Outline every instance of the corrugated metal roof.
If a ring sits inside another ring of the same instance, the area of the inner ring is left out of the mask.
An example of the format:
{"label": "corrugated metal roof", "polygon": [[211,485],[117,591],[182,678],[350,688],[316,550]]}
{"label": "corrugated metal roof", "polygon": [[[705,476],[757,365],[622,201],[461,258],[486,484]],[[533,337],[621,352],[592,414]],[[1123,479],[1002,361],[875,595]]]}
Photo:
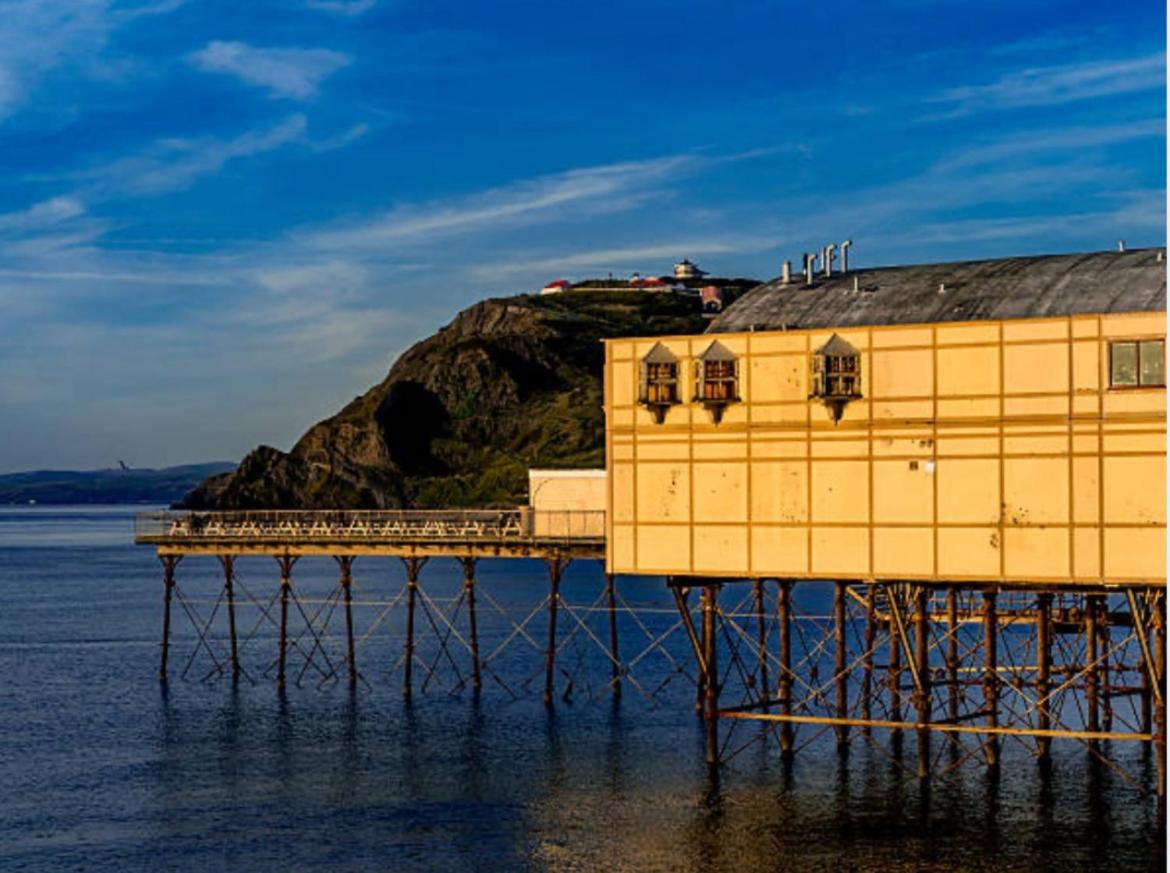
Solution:
{"label": "corrugated metal roof", "polygon": [[799,274],[786,286],[778,279],[752,289],[711,322],[707,333],[742,331],[1010,319],[1115,312],[1166,311],[1166,265],[1160,249],[1137,249],[1125,251],[1024,257],[852,270],[829,277],[817,276],[810,287]]}

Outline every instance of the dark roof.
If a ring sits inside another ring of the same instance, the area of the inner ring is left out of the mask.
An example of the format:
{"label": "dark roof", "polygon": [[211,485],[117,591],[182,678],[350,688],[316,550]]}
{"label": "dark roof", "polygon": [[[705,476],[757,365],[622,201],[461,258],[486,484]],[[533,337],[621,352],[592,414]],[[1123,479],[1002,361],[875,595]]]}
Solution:
{"label": "dark roof", "polygon": [[1118,312],[1165,311],[1166,281],[1164,249],[1137,249],[1128,251],[1024,257],[853,270],[827,278],[815,275],[812,286],[804,285],[804,274],[794,274],[788,286],[777,279],[750,290],[709,325],[708,332],[723,332],[1009,319]]}
{"label": "dark roof", "polygon": [[830,356],[843,356],[858,355],[857,349],[839,336],[835,332],[826,343],[816,350],[816,354]]}
{"label": "dark roof", "polygon": [[652,364],[665,363],[677,363],[678,359],[660,342],[656,342],[648,354],[643,358],[643,362]]}
{"label": "dark roof", "polygon": [[733,361],[736,359],[734,354],[717,340],[711,343],[707,348],[698,358],[703,361]]}

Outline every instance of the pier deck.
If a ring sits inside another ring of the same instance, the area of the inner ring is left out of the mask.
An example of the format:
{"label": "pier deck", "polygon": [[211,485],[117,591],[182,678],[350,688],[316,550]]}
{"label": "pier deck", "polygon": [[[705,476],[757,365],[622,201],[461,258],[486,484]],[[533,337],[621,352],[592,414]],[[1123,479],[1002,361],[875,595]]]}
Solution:
{"label": "pier deck", "polygon": [[194,554],[323,556],[472,557],[594,558],[604,559],[604,511],[540,511],[518,508],[503,510],[289,510],[221,512],[155,512],[138,514],[135,523],[135,543],[156,546],[160,556]]}

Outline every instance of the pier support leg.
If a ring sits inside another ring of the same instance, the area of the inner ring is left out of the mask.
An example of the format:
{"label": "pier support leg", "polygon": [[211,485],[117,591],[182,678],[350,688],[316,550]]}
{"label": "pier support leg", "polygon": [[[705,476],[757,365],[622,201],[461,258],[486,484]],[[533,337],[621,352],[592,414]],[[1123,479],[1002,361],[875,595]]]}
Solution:
{"label": "pier support leg", "polygon": [[609,631],[609,642],[611,662],[612,690],[615,698],[621,698],[621,669],[618,642],[616,599],[613,574],[605,573]]}
{"label": "pier support leg", "polygon": [[565,563],[559,556],[546,560],[546,565],[548,569],[550,586],[548,635],[545,656],[545,685],[543,698],[545,706],[551,706],[553,702],[553,696],[555,661],[557,645],[557,618],[560,595],[559,589]]}
{"label": "pier support leg", "polygon": [[[945,660],[946,664],[948,692],[948,717],[952,724],[959,721],[959,704],[960,700],[958,675],[959,665],[959,648],[958,589],[953,585],[948,585],[946,593],[946,601],[948,636]],[[953,733],[951,738],[957,741],[958,735]]]}
{"label": "pier support leg", "polygon": [[469,629],[469,639],[472,662],[472,683],[473,691],[478,693],[482,686],[478,636],[475,590],[476,582],[474,572],[477,560],[473,558],[460,558],[460,562],[463,568],[464,584],[468,611]]}
{"label": "pier support leg", "polygon": [[[835,667],[836,717],[844,720],[848,715],[848,694],[846,616],[846,583],[839,581],[834,586]],[[835,730],[838,753],[847,753],[849,744],[849,727],[844,724],[837,724]]]}
{"label": "pier support leg", "polygon": [[[872,695],[874,664],[874,651],[876,639],[875,602],[875,584],[871,581],[867,586],[862,685],[861,701],[862,719],[868,722],[872,717]],[[871,733],[871,728],[867,723],[861,729],[863,735],[868,737]]]}
{"label": "pier support leg", "polygon": [[[696,713],[700,715],[704,713],[707,685],[707,673],[705,668],[700,670],[696,689],[695,708]],[[707,650],[707,626],[705,621],[701,621],[699,626],[700,642],[700,649],[704,654]],[[700,594],[700,609],[703,609],[704,602]]]}
{"label": "pier support leg", "polygon": [[164,600],[163,623],[160,656],[159,679],[160,683],[165,686],[168,681],[168,663],[172,597],[175,584],[175,569],[181,558],[180,556],[165,555],[160,557],[163,567]]}
{"label": "pier support leg", "polygon": [[[1051,691],[1051,663],[1052,649],[1051,618],[1052,594],[1043,593],[1038,596],[1037,617],[1037,678],[1036,682],[1037,708],[1037,726],[1043,732],[1051,729],[1050,707],[1047,699]],[[1037,755],[1040,762],[1046,765],[1050,760],[1051,737],[1041,736],[1037,738]]]}
{"label": "pier support leg", "polygon": [[[1096,732],[1100,730],[1100,696],[1099,680],[1100,674],[1097,663],[1098,655],[1098,634],[1097,597],[1089,595],[1085,599],[1084,622],[1085,644],[1084,670],[1085,676],[1086,730]],[[1096,748],[1098,740],[1089,740],[1090,748]]]}
{"label": "pier support leg", "polygon": [[1155,706],[1155,737],[1154,741],[1157,764],[1157,792],[1159,797],[1166,797],[1167,765],[1167,740],[1166,681],[1166,623],[1165,596],[1163,592],[1151,593],[1156,602],[1153,605],[1152,613],[1154,644],[1154,658],[1156,670],[1156,683],[1159,691],[1156,695]]}
{"label": "pier support leg", "polygon": [[[1148,664],[1141,672],[1140,701],[1139,719],[1140,723],[1139,728],[1142,733],[1153,734],[1153,716],[1154,684]],[[1143,624],[1139,626],[1134,623],[1142,637],[1144,651],[1148,652],[1151,645],[1148,628]],[[1136,622],[1137,616],[1137,609],[1132,611]]]}
{"label": "pier support leg", "polygon": [[1109,624],[1108,599],[1103,595],[1097,598],[1097,612],[1098,634],[1100,646],[1100,692],[1102,712],[1102,729],[1106,732],[1112,731],[1113,717],[1113,709],[1112,684],[1110,674],[1109,654],[1111,647],[1111,635]]}
{"label": "pier support leg", "polygon": [[[764,583],[762,579],[754,579],[753,584],[753,593],[756,616],[757,630],[757,636],[758,692],[759,698],[764,701],[768,700],[771,695],[769,681],[767,659],[767,633],[764,600]],[[770,712],[770,707],[764,706],[763,711]]]}
{"label": "pier support leg", "polygon": [[356,687],[357,677],[352,611],[352,566],[353,558],[349,556],[340,556],[336,558],[339,565],[340,576],[339,581],[343,596],[346,637],[346,656],[348,683],[351,688]]}
{"label": "pier support leg", "polygon": [[237,685],[240,677],[240,667],[238,655],[237,635],[234,592],[234,556],[228,555],[220,555],[219,559],[223,569],[226,604],[228,619],[232,683]]}
{"label": "pier support leg", "polygon": [[718,741],[718,705],[719,689],[717,655],[717,634],[716,630],[718,585],[707,585],[702,592],[703,620],[704,671],[707,677],[705,701],[706,741],[706,760],[709,765],[717,765],[719,756]]}
{"label": "pier support leg", "polygon": [[930,724],[932,715],[931,696],[931,678],[929,660],[929,592],[925,586],[918,586],[915,596],[915,664],[919,682],[915,694],[915,702],[918,722],[920,726],[917,732],[917,776],[921,779],[928,777],[930,772]]}
{"label": "pier support leg", "polygon": [[[791,600],[792,584],[791,580],[780,580],[778,584],[777,608],[778,612],[780,672],[778,694],[782,714],[790,717],[793,711],[792,702],[791,629]],[[780,728],[780,746],[782,757],[790,760],[794,752],[794,732],[792,722],[783,721]]]}
{"label": "pier support leg", "polygon": [[[986,592],[983,596],[985,667],[983,688],[988,727],[998,727],[999,682],[998,673],[998,618],[996,605],[997,595],[993,592]],[[988,768],[993,771],[998,771],[999,763],[999,742],[997,734],[989,734],[985,742],[985,752]]]}
{"label": "pier support leg", "polygon": [[406,570],[407,578],[407,601],[406,634],[404,655],[403,695],[408,701],[412,695],[412,676],[414,656],[414,628],[415,610],[418,587],[418,581],[421,569],[426,562],[426,558],[409,557],[402,559]]}
{"label": "pier support leg", "polygon": [[[886,595],[888,612],[887,623],[889,642],[889,655],[888,680],[890,695],[890,721],[898,722],[902,721],[901,691],[902,651],[894,617],[895,612],[898,607],[894,599],[898,596],[895,590],[889,585],[884,585],[883,588]],[[891,732],[891,741],[896,757],[901,755],[902,731],[895,727]]]}
{"label": "pier support leg", "polygon": [[286,554],[277,558],[281,573],[280,586],[280,611],[277,686],[278,691],[284,691],[286,686],[287,633],[288,617],[288,606],[291,584],[291,576],[292,568],[297,559]]}

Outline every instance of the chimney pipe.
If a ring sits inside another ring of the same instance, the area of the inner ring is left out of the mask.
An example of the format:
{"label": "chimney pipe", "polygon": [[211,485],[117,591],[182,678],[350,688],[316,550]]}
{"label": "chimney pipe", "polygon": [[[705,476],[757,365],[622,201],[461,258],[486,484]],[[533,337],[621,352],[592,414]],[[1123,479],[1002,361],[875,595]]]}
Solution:
{"label": "chimney pipe", "polygon": [[831,277],[832,273],[832,268],[834,260],[836,245],[831,243],[825,246],[822,265],[825,277]]}
{"label": "chimney pipe", "polygon": [[790,283],[791,279],[791,263],[789,260],[785,260],[782,265],[782,283],[786,285]]}
{"label": "chimney pipe", "polygon": [[1118,252],[1126,252],[1125,244],[1124,240],[1118,240]]}
{"label": "chimney pipe", "polygon": [[854,242],[850,239],[840,243],[841,259],[841,271],[844,273],[848,272],[848,249]]}
{"label": "chimney pipe", "polygon": [[857,275],[853,275],[853,290],[855,293],[859,292],[859,278]]}
{"label": "chimney pipe", "polygon": [[804,256],[804,268],[806,283],[806,285],[811,285],[813,281],[814,265],[817,257],[817,253],[806,253]]}

